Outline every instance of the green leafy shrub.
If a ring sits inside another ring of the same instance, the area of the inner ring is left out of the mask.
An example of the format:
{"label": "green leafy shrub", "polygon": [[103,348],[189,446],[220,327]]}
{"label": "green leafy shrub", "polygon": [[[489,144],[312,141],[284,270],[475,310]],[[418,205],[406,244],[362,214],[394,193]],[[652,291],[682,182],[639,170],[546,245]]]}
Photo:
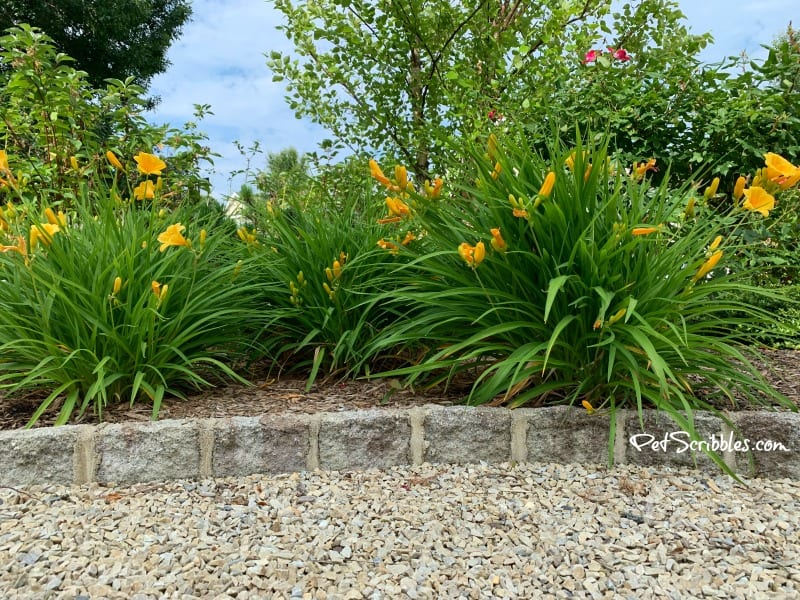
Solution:
{"label": "green leafy shrub", "polygon": [[[7,199],[21,199],[45,206],[49,204],[67,206],[83,195],[98,203],[108,187],[116,183],[123,187],[140,183],[134,171],[115,171],[108,163],[106,152],[110,150],[120,157],[132,156],[142,149],[164,153],[172,175],[162,195],[162,202],[174,206],[183,202],[197,204],[210,185],[200,172],[201,165],[212,160],[213,153],[203,144],[207,137],[198,131],[196,122],[187,123],[183,129],[150,125],[142,115],[147,106],[143,88],[127,80],[108,80],[106,89],[92,88],[87,82],[85,73],[70,66],[71,58],[57,52],[50,38],[33,28],[23,25],[9,29],[0,40],[0,144],[14,165],[15,187],[0,189],[0,199],[5,192]],[[196,116],[201,119],[210,109],[206,106],[196,106]]]}
{"label": "green leafy shrub", "polygon": [[[540,404],[583,404],[588,410],[657,407],[694,436],[692,411],[740,401],[792,403],[771,389],[751,363],[759,354],[742,342],[741,324],[762,331],[774,328],[771,314],[741,300],[743,293],[780,300],[781,293],[748,285],[745,272],[726,273],[726,259],[737,251],[735,237],[722,238],[721,224],[713,211],[689,207],[690,185],[671,191],[666,180],[654,187],[646,178],[652,163],[640,163],[629,170],[609,158],[606,148],[578,145],[571,152],[555,146],[545,159],[523,144],[502,152],[492,136],[487,157],[474,153],[476,186],[466,186],[446,202],[412,194],[404,201],[424,235],[426,252],[398,272],[405,284],[381,300],[409,310],[409,317],[386,329],[376,345],[428,348],[423,362],[391,372],[408,376],[410,382],[441,381],[462,372],[476,374],[469,403]],[[737,207],[735,217],[743,224],[760,217],[751,211],[763,208],[752,187],[747,193],[753,204]]]}

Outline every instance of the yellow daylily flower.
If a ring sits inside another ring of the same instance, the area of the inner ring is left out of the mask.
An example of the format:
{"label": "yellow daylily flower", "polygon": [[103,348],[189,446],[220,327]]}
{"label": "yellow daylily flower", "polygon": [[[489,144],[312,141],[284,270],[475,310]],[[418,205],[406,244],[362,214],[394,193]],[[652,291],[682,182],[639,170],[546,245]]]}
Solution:
{"label": "yellow daylily flower", "polygon": [[464,259],[468,266],[475,268],[482,262],[485,256],[485,247],[483,242],[479,241],[475,246],[473,246],[465,242],[461,243],[458,248],[459,255]]}
{"label": "yellow daylily flower", "polygon": [[695,282],[704,277],[718,264],[723,255],[723,250],[717,250],[704,262],[692,278],[692,281]]}
{"label": "yellow daylily flower", "polygon": [[789,161],[777,154],[769,152],[765,154],[766,176],[769,180],[777,184],[781,189],[785,190],[800,182],[800,167],[792,165]]}
{"label": "yellow daylily flower", "polygon": [[16,236],[17,244],[13,245],[0,245],[0,252],[10,252],[12,251],[17,252],[24,256],[28,255],[27,254],[27,249],[25,239],[23,236]]}
{"label": "yellow daylily flower", "polygon": [[427,181],[424,184],[424,188],[426,196],[430,199],[436,199],[440,197],[443,180],[440,178],[436,178],[433,182]]}
{"label": "yellow daylily flower", "polygon": [[8,158],[7,154],[5,150],[0,150],[0,174],[12,174],[9,167]]}
{"label": "yellow daylily flower", "polygon": [[370,171],[372,177],[387,188],[391,188],[393,185],[391,181],[386,177],[375,160],[371,159],[369,162]]}
{"label": "yellow daylily flower", "polygon": [[161,243],[160,250],[161,252],[165,251],[168,247],[175,246],[184,246],[188,247],[192,244],[181,234],[186,228],[181,223],[177,223],[171,225],[157,237],[157,241]]}
{"label": "yellow daylily flower", "polygon": [[390,241],[387,241],[382,238],[377,241],[378,246],[383,249],[388,250],[393,254],[397,254],[398,250],[398,246]]}
{"label": "yellow daylily flower", "polygon": [[61,231],[60,225],[49,223],[42,223],[44,224],[32,225],[30,231],[30,246],[32,251],[40,241],[45,245],[49,246],[55,234]]}
{"label": "yellow daylily flower", "polygon": [[643,178],[648,171],[656,171],[656,158],[652,158],[645,162],[633,163],[632,176],[634,180],[639,181]]}
{"label": "yellow daylily flower", "polygon": [[161,285],[158,281],[154,280],[151,283],[151,287],[152,291],[157,298],[160,294],[161,290]]}
{"label": "yellow daylily flower", "polygon": [[10,169],[8,161],[8,157],[5,150],[0,150],[0,175],[5,175],[7,179],[0,177],[0,187],[8,185],[15,186],[15,179]]}
{"label": "yellow daylily flower", "polygon": [[163,170],[166,169],[166,163],[158,157],[152,154],[141,152],[134,157],[134,159],[137,164],[139,172],[146,175],[161,175]]}
{"label": "yellow daylily flower", "polygon": [[137,200],[153,199],[155,196],[155,187],[152,181],[145,180],[135,187],[133,192],[134,194],[134,198]]}
{"label": "yellow daylily flower", "polygon": [[717,249],[720,245],[723,239],[722,235],[718,235],[709,246],[709,252],[713,252],[717,250]]}
{"label": "yellow daylily flower", "polygon": [[775,203],[774,197],[761,187],[752,187],[743,191],[745,198],[743,206],[747,210],[759,212],[765,217],[769,216],[769,211],[774,209]]}
{"label": "yellow daylily flower", "polygon": [[410,242],[415,240],[417,236],[410,231],[408,231],[405,236],[401,243],[404,246],[408,245]]}
{"label": "yellow daylily flower", "polygon": [[406,217],[410,215],[410,207],[398,197],[387,197],[385,200],[387,207],[391,215],[397,217]]}
{"label": "yellow daylily flower", "polygon": [[596,411],[595,410],[591,403],[587,400],[582,400],[582,405],[586,410],[588,414],[592,414]]}

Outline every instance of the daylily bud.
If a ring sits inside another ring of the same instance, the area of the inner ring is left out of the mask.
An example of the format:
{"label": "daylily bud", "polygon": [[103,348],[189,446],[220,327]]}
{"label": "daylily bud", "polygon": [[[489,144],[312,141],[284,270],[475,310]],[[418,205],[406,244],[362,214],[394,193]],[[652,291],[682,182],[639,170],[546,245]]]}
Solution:
{"label": "daylily bud", "polygon": [[45,209],[45,214],[47,221],[51,224],[55,225],[59,225],[59,223],[54,212],[54,211],[49,207]]}
{"label": "daylily bud", "polygon": [[612,325],[622,319],[626,313],[627,308],[623,308],[618,311],[608,319],[608,326]]}
{"label": "daylily bud", "polygon": [[404,166],[396,165],[395,168],[395,180],[401,192],[408,187],[407,170]]}
{"label": "daylily bud", "polygon": [[475,266],[478,266],[483,260],[485,256],[485,248],[484,243],[481,241],[476,244],[474,251],[474,260]]}
{"label": "daylily bud", "polygon": [[550,171],[545,178],[539,192],[539,197],[549,197],[552,191],[556,178],[556,172]]}
{"label": "daylily bud", "polygon": [[695,214],[694,210],[696,201],[694,197],[691,197],[688,202],[685,210],[684,211],[684,217],[688,219],[689,218],[693,218]]}
{"label": "daylily bud", "polygon": [[744,195],[744,191],[746,183],[746,178],[743,176],[739,176],[736,181],[733,192],[733,196],[734,200],[738,201]]}
{"label": "daylily bud", "polygon": [[720,181],[719,177],[715,177],[710,185],[705,189],[704,196],[706,200],[713,198],[716,194]]}
{"label": "daylily bud", "polygon": [[121,277],[117,276],[114,281],[112,290],[112,294],[116,296],[119,292],[121,288],[122,282],[122,281]]}
{"label": "daylily bud", "polygon": [[499,228],[493,228],[489,231],[493,237],[491,244],[494,249],[499,252],[505,252],[508,246],[502,236]]}

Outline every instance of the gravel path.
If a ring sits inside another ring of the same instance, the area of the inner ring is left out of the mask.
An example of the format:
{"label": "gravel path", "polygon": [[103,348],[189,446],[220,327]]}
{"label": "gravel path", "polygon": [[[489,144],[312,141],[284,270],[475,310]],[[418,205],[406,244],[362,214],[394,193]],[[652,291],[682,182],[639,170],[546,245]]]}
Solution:
{"label": "gravel path", "polygon": [[755,480],[748,489],[723,477],[670,469],[621,466],[612,470],[574,465],[427,465],[352,473],[320,472],[115,487],[94,484],[78,487],[44,486],[0,490],[0,598],[138,599],[154,598],[657,598],[791,598],[800,596],[800,483],[787,480]]}

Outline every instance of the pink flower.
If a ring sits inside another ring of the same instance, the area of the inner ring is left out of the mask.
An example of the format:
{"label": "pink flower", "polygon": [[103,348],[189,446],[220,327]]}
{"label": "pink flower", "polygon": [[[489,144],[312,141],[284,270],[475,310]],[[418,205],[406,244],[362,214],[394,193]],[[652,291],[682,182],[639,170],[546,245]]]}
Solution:
{"label": "pink flower", "polygon": [[504,115],[493,109],[489,111],[487,117],[492,123],[496,123],[504,121],[505,119]]}
{"label": "pink flower", "polygon": [[598,51],[593,49],[586,53],[584,58],[583,63],[584,64],[595,62],[600,54],[602,54],[602,50]]}
{"label": "pink flower", "polygon": [[614,58],[618,60],[623,62],[631,60],[630,56],[624,48],[614,49],[612,47],[608,47],[609,52],[613,55]]}

